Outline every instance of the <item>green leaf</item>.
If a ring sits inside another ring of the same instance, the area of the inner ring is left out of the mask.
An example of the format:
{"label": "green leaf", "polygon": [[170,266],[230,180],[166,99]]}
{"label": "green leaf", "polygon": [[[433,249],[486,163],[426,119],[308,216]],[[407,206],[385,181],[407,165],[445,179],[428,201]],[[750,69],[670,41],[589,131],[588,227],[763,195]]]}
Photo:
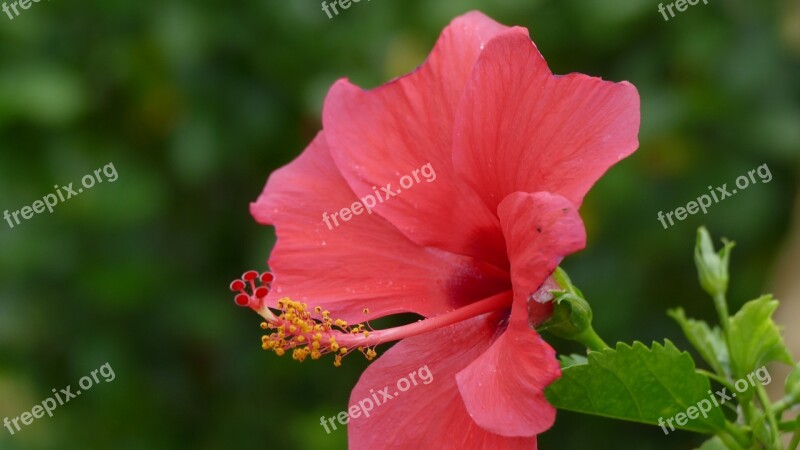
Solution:
{"label": "green leaf", "polygon": [[585,356],[577,354],[573,354],[571,355],[561,355],[559,358],[561,364],[561,368],[564,369],[571,366],[588,364],[588,358]]}
{"label": "green leaf", "polygon": [[686,318],[683,308],[680,308],[669,311],[669,315],[678,322],[687,338],[702,357],[716,373],[721,374],[730,375],[730,364],[729,355],[722,331],[718,327],[710,328],[706,322]]}
{"label": "green leaf", "polygon": [[772,316],[778,306],[778,301],[773,299],[771,295],[765,295],[758,299],[748,302],[730,321],[729,341],[731,364],[735,376],[741,378],[768,363],[778,361],[792,365],[792,359],[783,341],[779,329],[773,321]]}
{"label": "green leaf", "polygon": [[[632,347],[618,342],[616,349],[588,352],[588,364],[570,366],[564,369],[562,377],[548,388],[546,395],[551,404],[560,409],[624,420],[656,425],[663,424],[678,414],[685,414],[690,407],[696,408],[699,402],[704,401],[711,406],[709,398],[710,383],[708,378],[696,372],[694,362],[688,353],[679,351],[670,341],[666,341],[666,346],[654,342],[652,350],[640,342],[635,342]],[[696,419],[684,421],[682,425],[673,420],[675,428],[711,434],[724,427],[724,416],[718,407],[709,407],[705,417],[698,414]]]}
{"label": "green leaf", "polygon": [[787,378],[785,384],[785,392],[790,398],[793,403],[797,402],[800,397],[800,363],[798,363]]}
{"label": "green leaf", "polygon": [[719,437],[714,437],[703,444],[698,450],[729,450],[722,441]]}

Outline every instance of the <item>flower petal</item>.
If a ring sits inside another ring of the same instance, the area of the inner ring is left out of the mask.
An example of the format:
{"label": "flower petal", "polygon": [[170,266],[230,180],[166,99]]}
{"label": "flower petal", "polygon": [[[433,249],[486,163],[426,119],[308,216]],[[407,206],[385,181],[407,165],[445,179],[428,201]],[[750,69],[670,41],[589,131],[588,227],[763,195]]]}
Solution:
{"label": "flower petal", "polygon": [[468,412],[476,423],[489,432],[508,437],[533,437],[549,429],[554,424],[556,411],[547,401],[543,390],[560,376],[560,367],[554,350],[533,330],[521,323],[511,323],[502,335],[486,352],[457,374],[457,383]]}
{"label": "flower petal", "polygon": [[517,192],[508,196],[499,206],[498,211],[508,246],[514,295],[512,311],[507,330],[492,345],[489,349],[455,377],[469,414],[481,427],[495,434],[512,437],[531,437],[550,429],[555,419],[555,409],[547,402],[543,390],[560,376],[560,367],[554,351],[528,324],[529,307],[533,316],[539,315],[542,319],[547,307],[534,300],[539,289],[547,280],[564,256],[582,248],[585,242],[584,228],[574,206],[565,198],[547,193],[530,194]]}
{"label": "flower petal", "polygon": [[[324,136],[321,132],[300,157],[285,167],[273,173],[259,199],[251,205],[251,213],[261,223],[276,226],[278,240],[270,257],[269,265],[276,276],[268,302],[273,305],[282,297],[289,296],[294,300],[329,309],[334,317],[351,322],[357,322],[395,313],[413,312],[426,316],[434,315],[509,289],[508,273],[469,258],[419,246],[409,240],[383,218],[365,211],[336,227],[331,219],[329,228],[323,221],[323,213],[352,205],[356,198],[336,168],[330,156]],[[369,315],[362,314],[364,307],[369,309]]]}
{"label": "flower petal", "polygon": [[[425,182],[421,177],[397,195],[376,206],[375,211],[387,219],[412,241],[458,254],[474,256],[503,268],[507,267],[502,237],[494,208],[487,208],[473,190],[455,175],[452,160],[452,138],[455,109],[463,92],[463,87],[482,48],[492,37],[508,29],[480,13],[472,12],[456,19],[444,30],[426,63],[416,71],[373,90],[365,91],[342,79],[332,87],[326,99],[323,114],[324,129],[335,161],[354,192],[361,198],[389,184],[392,192],[399,191],[400,178],[429,163],[435,175]],[[524,34],[525,30],[516,28],[511,33]]]}
{"label": "flower petal", "polygon": [[506,32],[490,41],[476,63],[474,71],[465,89],[455,122],[454,159],[456,169],[471,182],[489,208],[495,208],[505,196],[515,191],[532,192],[544,191],[560,194],[579,206],[586,193],[608,168],[633,152],[638,146],[640,115],[639,97],[635,87],[627,82],[613,83],[579,74],[553,76],[535,45],[527,37],[517,33]]}
{"label": "flower petal", "polygon": [[[486,349],[494,338],[498,324],[504,316],[499,313],[491,313],[422,335],[403,340],[390,349],[365,371],[351,395],[349,408],[356,408],[360,402],[372,401],[376,398],[382,402],[372,409],[368,418],[362,414],[348,423],[349,445],[350,450],[395,449],[490,450],[500,449],[519,450],[536,450],[536,438],[510,438],[493,434],[476,425],[467,413],[455,382],[455,374]],[[410,374],[414,374],[418,384],[401,393],[397,387],[401,379],[411,380]],[[419,372],[426,365],[431,377],[421,378]],[[393,399],[387,401],[381,393],[386,388]]]}
{"label": "flower petal", "polygon": [[529,308],[532,317],[541,316],[541,309],[550,308],[550,303],[544,304],[529,301],[553,272],[564,257],[585,247],[586,235],[584,226],[575,206],[566,198],[546,192],[530,193],[515,192],[506,197],[498,206],[498,213],[507,245],[507,250],[511,264],[511,278],[514,294],[514,309],[512,319],[527,317]]}

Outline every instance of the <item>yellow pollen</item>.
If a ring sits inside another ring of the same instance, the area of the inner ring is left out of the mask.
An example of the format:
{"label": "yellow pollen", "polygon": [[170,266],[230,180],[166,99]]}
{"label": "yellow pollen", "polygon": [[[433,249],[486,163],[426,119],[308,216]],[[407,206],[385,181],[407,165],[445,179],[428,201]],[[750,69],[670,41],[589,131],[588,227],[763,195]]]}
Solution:
{"label": "yellow pollen", "polygon": [[[260,324],[262,329],[272,331],[262,337],[262,349],[274,351],[276,355],[281,356],[291,350],[293,359],[301,363],[310,356],[312,360],[319,359],[327,353],[334,353],[334,366],[339,367],[344,356],[351,353],[351,349],[341,347],[336,338],[357,335],[370,336],[363,324],[348,326],[348,322],[341,319],[331,319],[329,311],[317,306],[310,311],[306,303],[297,302],[287,298],[283,298],[277,301],[277,309],[279,313],[266,315],[267,321]],[[374,359],[377,355],[373,348],[366,347],[356,347],[369,360]],[[369,314],[369,309],[363,308],[364,315]]]}

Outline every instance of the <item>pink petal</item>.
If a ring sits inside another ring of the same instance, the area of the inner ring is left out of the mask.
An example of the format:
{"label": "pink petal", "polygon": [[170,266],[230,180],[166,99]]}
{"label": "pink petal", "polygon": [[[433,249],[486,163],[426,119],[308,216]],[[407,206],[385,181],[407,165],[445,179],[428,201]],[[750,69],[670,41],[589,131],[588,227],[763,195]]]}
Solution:
{"label": "pink petal", "polygon": [[500,337],[486,352],[457,374],[457,383],[467,410],[475,422],[488,432],[509,437],[533,437],[549,429],[555,421],[556,410],[547,401],[543,393],[545,388],[560,376],[560,367],[554,350],[533,330],[518,322],[512,323]]}
{"label": "pink petal", "polygon": [[565,256],[585,248],[586,232],[576,208],[570,201],[560,196],[545,192],[531,194],[516,192],[506,197],[497,208],[507,244],[507,250],[511,264],[511,278],[514,294],[514,309],[511,320],[528,316],[528,308],[533,315],[548,305],[529,301],[545,282]]}
{"label": "pink petal", "polygon": [[495,434],[512,437],[532,437],[550,428],[555,420],[555,410],[544,397],[544,389],[561,375],[560,368],[553,350],[528,324],[529,307],[534,316],[545,308],[532,298],[564,256],[582,248],[585,242],[584,228],[574,206],[565,198],[547,193],[528,194],[519,192],[510,195],[500,204],[498,211],[507,241],[511,264],[514,302],[508,327],[501,337],[483,354],[457,375],[458,386],[470,415],[481,427]]}
{"label": "pink petal", "polygon": [[532,192],[545,191],[560,194],[578,206],[589,189],[609,167],[632,153],[637,148],[640,119],[639,96],[634,86],[626,82],[613,83],[579,74],[553,76],[535,45],[520,33],[506,32],[490,41],[478,61],[468,83],[455,121],[454,160],[456,169],[471,182],[489,208],[495,208],[505,196],[515,191]]}
{"label": "pink petal", "polygon": [[[474,191],[455,175],[452,162],[452,138],[455,109],[462,94],[463,87],[482,48],[494,36],[508,29],[480,13],[472,12],[456,19],[445,29],[426,63],[414,72],[373,90],[365,91],[342,79],[330,89],[323,111],[323,124],[333,157],[348,183],[361,198],[390,183],[392,191],[398,191],[400,178],[429,163],[436,174],[435,180],[427,183],[423,177],[399,195],[389,198],[374,209],[410,239],[419,244],[479,258],[503,268],[508,267],[501,232],[493,208],[487,208]],[[511,33],[525,35],[525,30],[514,28]]]}
{"label": "pink petal", "polygon": [[[509,438],[490,433],[475,424],[467,413],[456,385],[455,374],[483,352],[495,337],[497,328],[504,315],[499,313],[491,313],[422,335],[401,341],[383,355],[365,371],[351,395],[350,404],[352,409],[367,399],[381,402],[370,411],[370,418],[360,414],[348,424],[349,450],[399,449],[406,450],[432,449],[451,450],[471,449],[476,450],[536,450],[536,438]],[[413,372],[418,384],[401,393],[397,386],[401,379],[410,379]],[[427,365],[431,375],[429,384],[424,384],[417,371]],[[380,392],[386,388],[393,398],[386,401]]]}
{"label": "pink petal", "polygon": [[[414,312],[426,316],[437,314],[508,289],[508,274],[473,259],[419,246],[409,240],[378,214],[363,213],[329,229],[322,220],[322,213],[350,206],[356,198],[331,160],[324,136],[321,132],[301,156],[285,167],[272,174],[263,193],[251,207],[251,213],[260,223],[276,225],[278,240],[269,261],[276,278],[267,301],[274,305],[278,299],[287,296],[313,307],[318,305],[330,310],[333,317],[353,322],[401,312]],[[370,309],[369,315],[363,315],[363,308]]]}

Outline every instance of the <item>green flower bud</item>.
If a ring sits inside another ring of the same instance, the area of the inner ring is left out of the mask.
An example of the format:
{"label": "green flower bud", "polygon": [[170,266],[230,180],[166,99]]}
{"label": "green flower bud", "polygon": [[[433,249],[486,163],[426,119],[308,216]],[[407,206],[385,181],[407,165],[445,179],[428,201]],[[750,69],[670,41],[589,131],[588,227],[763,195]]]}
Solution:
{"label": "green flower bud", "polygon": [[592,327],[593,312],[590,306],[579,289],[573,285],[567,274],[561,268],[557,268],[552,276],[561,289],[552,291],[554,311],[552,317],[538,327],[538,331],[546,331],[555,336],[565,339],[581,342],[589,348],[597,350],[608,346],[597,335]]}
{"label": "green flower bud", "polygon": [[697,240],[695,250],[695,261],[698,271],[700,283],[703,289],[710,295],[715,298],[724,297],[727,291],[729,279],[729,272],[728,272],[730,252],[735,244],[727,240],[723,240],[724,246],[718,253],[716,252],[711,238],[705,227],[701,227],[698,231]]}

